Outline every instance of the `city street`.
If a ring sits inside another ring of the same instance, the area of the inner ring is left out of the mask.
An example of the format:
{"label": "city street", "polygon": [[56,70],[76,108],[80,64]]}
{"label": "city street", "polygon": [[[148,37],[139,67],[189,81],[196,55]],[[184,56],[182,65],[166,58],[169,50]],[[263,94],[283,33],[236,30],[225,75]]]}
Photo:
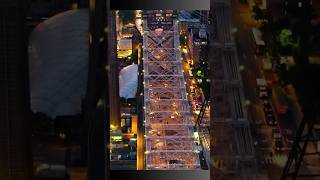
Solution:
{"label": "city street", "polygon": [[251,28],[255,26],[255,22],[251,17],[251,11],[248,5],[240,4],[238,0],[231,1],[234,5],[232,11],[233,17],[233,25],[237,30],[235,36],[237,44],[239,61],[243,68],[242,75],[245,95],[250,104],[248,107],[248,116],[249,120],[255,129],[254,128],[253,132],[257,132],[253,136],[255,140],[256,148],[257,160],[260,167],[259,169],[266,169],[266,173],[261,171],[259,173],[263,175],[268,175],[270,179],[279,179],[282,172],[281,166],[284,166],[286,160],[286,156],[281,155],[273,155],[274,153],[272,146],[273,146],[273,139],[271,136],[271,129],[266,123],[263,119],[264,115],[263,108],[261,101],[258,96],[256,79],[264,77],[262,69],[261,70],[262,65],[261,60],[264,57],[255,55],[254,47],[254,43],[251,31]]}
{"label": "city street", "polygon": [[[196,80],[194,76],[190,76],[189,72],[191,72],[192,68],[191,68],[189,63],[193,60],[192,59],[189,53],[189,49],[188,49],[185,54],[185,58],[183,62],[183,67],[186,78],[187,85],[186,85],[188,93],[188,98],[192,108],[193,118],[195,124],[200,112],[203,103],[205,98],[203,93],[200,87],[196,84]],[[207,166],[210,162],[210,134],[207,127],[211,126],[209,122],[210,118],[210,111],[209,107],[206,107],[205,113],[203,117],[202,122],[198,128],[199,137],[201,142],[201,146],[202,146],[205,159]]]}

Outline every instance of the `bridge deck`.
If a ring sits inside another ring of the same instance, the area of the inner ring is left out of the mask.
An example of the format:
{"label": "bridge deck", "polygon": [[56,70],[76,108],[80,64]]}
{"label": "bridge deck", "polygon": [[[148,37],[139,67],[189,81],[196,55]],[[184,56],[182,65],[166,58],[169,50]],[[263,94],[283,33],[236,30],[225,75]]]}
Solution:
{"label": "bridge deck", "polygon": [[178,21],[172,16],[169,18],[163,14],[155,11],[154,14],[149,14],[143,21],[143,56],[144,88],[145,144],[146,151],[145,152],[146,169],[200,169],[199,156],[194,142],[192,117],[190,111],[191,110],[187,99],[186,83],[183,72],[181,54],[179,47],[180,43],[179,40]]}

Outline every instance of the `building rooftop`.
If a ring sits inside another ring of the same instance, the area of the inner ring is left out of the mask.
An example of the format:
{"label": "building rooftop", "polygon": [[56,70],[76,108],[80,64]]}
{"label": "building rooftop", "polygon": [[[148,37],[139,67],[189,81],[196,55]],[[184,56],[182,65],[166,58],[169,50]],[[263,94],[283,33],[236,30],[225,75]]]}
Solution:
{"label": "building rooftop", "polygon": [[138,65],[134,64],[133,64],[123,68],[120,72],[119,77],[120,97],[127,98],[133,98],[136,96],[138,80],[138,74],[137,76],[138,70]]}

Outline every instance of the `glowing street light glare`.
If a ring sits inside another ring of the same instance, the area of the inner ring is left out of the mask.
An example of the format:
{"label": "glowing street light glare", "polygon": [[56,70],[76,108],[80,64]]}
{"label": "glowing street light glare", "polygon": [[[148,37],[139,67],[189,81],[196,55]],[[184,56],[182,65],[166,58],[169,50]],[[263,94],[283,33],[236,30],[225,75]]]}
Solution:
{"label": "glowing street light glare", "polygon": [[185,55],[186,54],[188,53],[188,50],[185,48],[183,48],[182,51]]}

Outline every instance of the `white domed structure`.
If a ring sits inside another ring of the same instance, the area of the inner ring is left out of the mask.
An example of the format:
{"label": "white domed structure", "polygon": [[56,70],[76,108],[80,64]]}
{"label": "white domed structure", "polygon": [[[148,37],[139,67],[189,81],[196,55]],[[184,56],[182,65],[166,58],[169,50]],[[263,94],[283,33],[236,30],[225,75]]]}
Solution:
{"label": "white domed structure", "polygon": [[125,99],[131,98],[135,98],[136,96],[138,81],[138,74],[137,76],[138,70],[138,65],[136,64],[132,64],[122,69],[119,74],[119,91],[120,97],[127,98]]}
{"label": "white domed structure", "polygon": [[87,8],[78,10],[72,10],[61,13],[43,22],[36,27],[30,35],[29,55],[31,102],[31,107],[34,112],[42,112],[53,118],[59,115],[73,115],[81,112],[81,100],[84,98],[86,90],[89,58],[89,40],[88,36],[89,28],[89,16]]}

